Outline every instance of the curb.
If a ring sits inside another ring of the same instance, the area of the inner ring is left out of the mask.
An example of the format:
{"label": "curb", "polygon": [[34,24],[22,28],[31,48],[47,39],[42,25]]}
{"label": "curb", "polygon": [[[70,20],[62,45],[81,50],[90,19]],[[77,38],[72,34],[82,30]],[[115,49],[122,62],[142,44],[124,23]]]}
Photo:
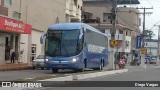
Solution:
{"label": "curb", "polygon": [[128,72],[128,69],[125,69],[121,70],[107,71],[99,72],[86,74],[77,75],[73,75],[73,80],[79,80],[93,78],[103,76],[115,74],[119,73]]}
{"label": "curb", "polygon": [[121,70],[107,71],[98,72],[85,74],[76,75],[72,75],[63,77],[53,78],[49,79],[39,80],[37,81],[69,81],[80,80],[92,78],[98,77],[102,76],[115,74],[120,73],[128,72],[128,69],[121,69]]}
{"label": "curb", "polygon": [[61,77],[48,79],[40,80],[37,81],[73,81],[72,75],[69,76]]}

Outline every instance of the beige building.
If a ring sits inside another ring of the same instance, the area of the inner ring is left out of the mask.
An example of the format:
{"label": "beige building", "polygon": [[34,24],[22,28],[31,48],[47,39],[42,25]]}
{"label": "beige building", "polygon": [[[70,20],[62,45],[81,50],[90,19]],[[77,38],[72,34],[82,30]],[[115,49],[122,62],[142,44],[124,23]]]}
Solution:
{"label": "beige building", "polygon": [[[112,14],[111,12],[112,6],[110,2],[102,1],[84,1],[83,6],[83,22],[88,23],[93,26],[97,28],[97,29],[104,30],[110,30],[111,28],[111,22]],[[134,42],[130,40],[128,40],[128,36],[131,37],[135,37],[139,32],[139,11],[137,9],[129,7],[118,7],[117,12],[117,28],[119,31],[115,34],[123,34],[123,36],[127,38],[124,40],[126,40],[130,42],[131,47],[129,52],[131,52],[131,48],[134,49],[135,46],[131,42],[135,43]],[[106,32],[110,34],[111,33],[107,31],[103,31],[101,32]],[[124,52],[126,51],[125,48],[121,51]],[[133,40],[135,40],[134,38]],[[128,50],[127,51],[128,53]]]}
{"label": "beige building", "polygon": [[[115,39],[117,39],[119,43],[118,46],[115,47],[116,52],[128,53],[128,54],[132,53],[130,52],[136,48],[134,48],[135,42],[135,37],[139,32],[140,31],[139,28],[139,13],[138,15],[139,11],[137,9],[129,7],[123,6],[125,7],[118,7],[117,12],[117,16],[116,23],[117,21]],[[99,1],[93,0],[95,1],[91,1],[87,0],[83,2],[83,22],[88,23],[92,26],[98,29],[107,34],[110,39],[110,30],[112,27],[111,21],[112,15],[111,11],[112,7],[111,3],[107,1],[103,0]]]}
{"label": "beige building", "polygon": [[[42,33],[46,32],[49,26],[55,24],[55,23],[70,22],[80,22],[81,20],[81,16],[82,0],[0,0],[1,6],[3,5],[4,9],[2,10],[5,12],[1,13],[0,12],[0,16],[13,19],[19,21],[32,25],[32,30],[31,34],[18,34],[18,43],[14,46],[12,45],[14,49],[17,47],[17,52],[20,52],[20,50],[24,50],[22,57],[20,60],[20,61],[24,63],[28,63],[30,62],[36,57],[40,54],[43,54],[44,49],[40,43],[40,37]],[[0,57],[2,57],[4,58],[0,59],[0,64],[3,63],[5,63],[5,52],[2,53],[4,54],[1,54],[2,52],[0,53]],[[5,51],[6,47],[3,47],[3,52],[4,50]],[[14,43],[15,41],[13,40],[9,40]],[[8,12],[8,15],[6,15],[6,12]],[[0,51],[1,51],[1,47],[0,46]],[[2,9],[0,6],[0,10]],[[4,34],[2,33],[0,32],[0,34]],[[5,38],[6,36],[2,37]],[[7,10],[5,9],[6,7],[7,9]],[[8,4],[9,2],[9,6]],[[1,42],[1,38],[0,40]]]}

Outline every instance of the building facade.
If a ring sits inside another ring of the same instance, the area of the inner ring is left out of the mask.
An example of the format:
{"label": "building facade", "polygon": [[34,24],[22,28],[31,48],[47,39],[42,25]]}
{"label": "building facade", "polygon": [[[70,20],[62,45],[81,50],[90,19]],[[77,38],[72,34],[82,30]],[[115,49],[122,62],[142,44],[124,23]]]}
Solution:
{"label": "building facade", "polygon": [[[23,33],[19,35],[19,37],[18,41],[14,41],[20,43],[17,45],[15,45],[15,47],[19,47],[17,51],[19,51],[17,52],[23,51],[23,54],[19,60],[24,63],[26,63],[31,64],[29,63],[39,55],[44,53],[44,45],[41,45],[39,40],[41,35],[46,32],[49,26],[57,23],[74,22],[80,22],[81,20],[81,14],[82,0],[0,0],[0,15],[1,16],[8,18],[9,18],[23,22],[28,24],[32,26],[31,30],[32,32],[33,33],[25,34]],[[3,57],[6,55],[4,54],[0,54],[0,57]],[[0,65],[4,60],[6,59],[2,58]],[[2,51],[3,51],[6,49],[4,48]],[[11,36],[11,38],[9,40],[13,38]],[[1,33],[0,34],[4,34],[3,35],[5,34]],[[3,12],[1,12],[2,11],[3,9]],[[0,50],[1,52],[1,47]]]}
{"label": "building facade", "polygon": [[[125,7],[118,7],[117,12],[117,17],[116,24],[117,22],[116,29],[117,29],[115,34],[115,38],[118,42],[117,46],[115,48],[115,52],[119,53],[120,54],[125,54],[130,57],[132,56],[129,56],[135,48],[134,43],[135,37],[138,33],[139,35],[139,17],[138,10],[134,8],[123,6]],[[107,34],[110,41],[110,31],[112,27],[112,15],[111,8],[112,10],[112,5],[109,1],[103,0],[99,1],[93,0],[85,0],[83,3],[83,22],[87,23],[103,32]]]}
{"label": "building facade", "polygon": [[[20,53],[20,51],[24,52],[19,48],[21,48],[21,44],[20,39],[22,34],[26,35],[30,35],[31,33],[32,26],[29,24],[20,20],[19,17],[22,16],[18,13],[19,9],[19,8],[16,7],[18,6],[13,6],[14,2],[11,0],[0,0],[0,64],[9,63],[10,63],[10,58],[11,52],[9,51],[13,50],[16,54],[15,60],[16,59],[18,60],[22,53]],[[24,41],[27,42],[29,41]]]}
{"label": "building facade", "polygon": [[155,57],[158,55],[158,40],[154,39],[145,39],[144,42],[145,42],[145,46],[144,46],[147,50],[147,55]]}

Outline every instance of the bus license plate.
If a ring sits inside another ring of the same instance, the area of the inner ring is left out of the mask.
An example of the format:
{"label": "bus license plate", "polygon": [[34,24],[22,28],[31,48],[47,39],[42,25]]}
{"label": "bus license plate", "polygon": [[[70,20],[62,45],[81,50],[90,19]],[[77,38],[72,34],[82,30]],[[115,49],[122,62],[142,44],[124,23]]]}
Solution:
{"label": "bus license plate", "polygon": [[58,65],[58,67],[63,67],[63,65]]}

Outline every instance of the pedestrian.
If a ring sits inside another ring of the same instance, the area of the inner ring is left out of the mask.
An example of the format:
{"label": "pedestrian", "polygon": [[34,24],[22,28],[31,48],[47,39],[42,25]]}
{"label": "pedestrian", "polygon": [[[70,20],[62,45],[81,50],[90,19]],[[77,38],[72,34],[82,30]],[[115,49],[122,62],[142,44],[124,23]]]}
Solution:
{"label": "pedestrian", "polygon": [[11,63],[14,63],[15,61],[15,55],[16,55],[14,51],[11,53]]}

